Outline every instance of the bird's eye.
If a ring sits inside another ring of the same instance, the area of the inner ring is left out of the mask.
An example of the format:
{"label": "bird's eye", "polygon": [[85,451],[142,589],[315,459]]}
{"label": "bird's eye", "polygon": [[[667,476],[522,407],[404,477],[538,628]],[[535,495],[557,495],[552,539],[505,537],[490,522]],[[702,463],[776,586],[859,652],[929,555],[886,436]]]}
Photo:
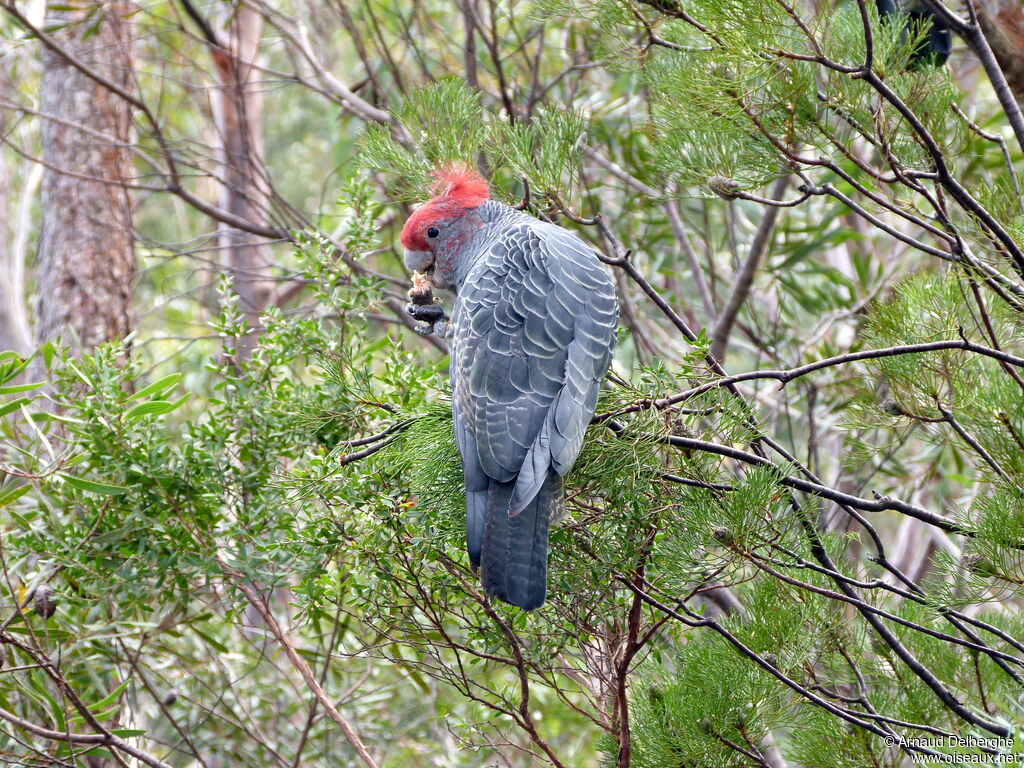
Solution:
{"label": "bird's eye", "polygon": [[439,236],[440,230],[435,226],[430,226],[426,231],[427,237],[431,238],[435,238]]}

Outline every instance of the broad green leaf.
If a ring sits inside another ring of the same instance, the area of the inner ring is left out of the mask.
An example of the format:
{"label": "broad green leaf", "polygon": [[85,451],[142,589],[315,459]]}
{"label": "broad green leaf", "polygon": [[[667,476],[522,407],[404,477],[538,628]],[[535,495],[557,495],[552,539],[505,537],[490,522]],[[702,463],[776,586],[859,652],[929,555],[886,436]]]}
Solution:
{"label": "broad green leaf", "polygon": [[42,357],[44,364],[47,369],[51,368],[54,355],[56,350],[53,341],[44,343],[39,349],[38,352]]}
{"label": "broad green leaf", "polygon": [[[50,641],[64,643],[77,639],[76,634],[68,630],[58,628],[50,625],[46,630],[46,636]],[[37,628],[27,627],[23,625],[12,624],[5,631],[15,634],[31,637],[41,631]],[[31,608],[26,608],[25,612],[30,618],[32,614]]]}
{"label": "broad green leaf", "polygon": [[175,373],[164,377],[144,388],[130,397],[129,401],[139,400],[150,396],[159,394],[175,386],[182,376],[182,373]]}
{"label": "broad green leaf", "polygon": [[41,387],[46,382],[37,382],[33,383],[29,383],[18,385],[0,386],[0,394],[12,394],[25,391],[29,391]]}
{"label": "broad green leaf", "polygon": [[4,404],[0,406],[0,417],[6,416],[10,413],[19,409],[24,405],[31,402],[32,398],[26,397],[22,397]]}
{"label": "broad green leaf", "polygon": [[91,705],[89,709],[94,712],[106,709],[114,705],[118,700],[121,695],[131,682],[131,678],[128,678],[119,685],[107,696],[101,700]]}
{"label": "broad green leaf", "polygon": [[[25,692],[33,691],[36,695],[31,697],[49,706],[55,730],[63,730],[67,727],[63,708],[48,691],[42,672],[38,668],[30,671],[28,678],[29,684]],[[8,631],[14,631],[27,634],[29,630],[25,627],[10,627]]]}
{"label": "broad green leaf", "polygon": [[[111,720],[119,714],[121,710],[120,704],[116,704],[103,709],[90,707],[90,712],[95,719],[101,722]],[[68,722],[72,724],[85,723],[86,719],[84,715],[78,715],[68,718]]]}
{"label": "broad green leaf", "polygon": [[[15,355],[14,358],[8,357],[4,358],[0,358],[0,384],[4,384],[17,376],[29,366],[29,359],[23,359]],[[7,355],[14,353],[3,353]]]}
{"label": "broad green leaf", "polygon": [[222,653],[229,653],[229,649],[224,644],[217,640],[209,634],[195,626],[191,626],[193,631],[210,645],[214,648]]}
{"label": "broad green leaf", "polygon": [[175,401],[155,400],[137,404],[124,413],[124,419],[134,419],[149,415],[163,415],[176,409],[182,405],[189,397],[188,393],[181,398]]}
{"label": "broad green leaf", "polygon": [[108,496],[124,494],[130,490],[128,487],[88,480],[70,475],[60,473],[60,476],[71,486],[79,490]]}
{"label": "broad green leaf", "polygon": [[0,507],[3,507],[13,502],[30,491],[32,488],[31,484],[25,482],[25,484],[0,491]]}

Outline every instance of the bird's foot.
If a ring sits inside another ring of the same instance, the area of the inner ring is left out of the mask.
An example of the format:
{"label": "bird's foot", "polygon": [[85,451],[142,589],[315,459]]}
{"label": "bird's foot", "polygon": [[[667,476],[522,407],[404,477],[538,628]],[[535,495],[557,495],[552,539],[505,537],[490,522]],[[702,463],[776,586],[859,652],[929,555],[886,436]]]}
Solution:
{"label": "bird's foot", "polygon": [[407,313],[418,323],[412,329],[417,333],[424,336],[436,335],[444,338],[447,334],[447,317],[442,307],[436,304],[421,304],[409,303],[406,308]]}
{"label": "bird's foot", "polygon": [[415,320],[432,325],[444,319],[445,315],[444,309],[439,305],[435,304],[419,304],[411,303],[406,306],[407,313]]}

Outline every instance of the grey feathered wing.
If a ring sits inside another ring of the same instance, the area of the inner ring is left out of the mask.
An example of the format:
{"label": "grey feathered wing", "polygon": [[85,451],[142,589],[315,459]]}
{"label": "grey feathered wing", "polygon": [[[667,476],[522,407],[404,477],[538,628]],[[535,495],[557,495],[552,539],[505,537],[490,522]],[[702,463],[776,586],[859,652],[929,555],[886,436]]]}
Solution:
{"label": "grey feathered wing", "polygon": [[522,223],[513,224],[470,273],[460,291],[453,316],[452,341],[453,408],[456,437],[464,468],[467,506],[467,543],[472,565],[481,567],[481,578],[487,593],[528,610],[541,606],[546,594],[548,530],[553,512],[562,508],[562,480],[580,451],[585,431],[594,413],[600,383],[609,366],[617,320],[614,284],[592,250],[572,234],[558,227],[524,217]]}

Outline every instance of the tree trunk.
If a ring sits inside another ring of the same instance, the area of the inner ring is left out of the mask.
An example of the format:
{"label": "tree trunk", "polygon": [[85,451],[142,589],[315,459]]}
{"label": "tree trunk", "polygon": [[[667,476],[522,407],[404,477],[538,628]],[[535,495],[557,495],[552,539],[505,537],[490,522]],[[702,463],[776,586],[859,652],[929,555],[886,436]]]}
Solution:
{"label": "tree trunk", "polygon": [[983,31],[1018,103],[1024,105],[1024,4],[1019,0],[981,0],[977,4],[978,18]]}
{"label": "tree trunk", "polygon": [[[212,46],[212,51],[218,88],[214,104],[214,115],[221,145],[222,180],[221,207],[238,217],[261,224],[268,223],[268,187],[262,162],[262,93],[260,89],[260,72],[252,67],[257,60],[263,20],[259,12],[248,4],[240,4],[237,9],[223,47]],[[259,328],[259,314],[264,308],[271,294],[270,270],[271,260],[268,246],[261,238],[221,224],[220,229],[220,245],[239,300],[239,306],[252,330]],[[249,334],[241,345],[239,355],[248,356],[255,342],[255,334]]]}
{"label": "tree trunk", "polygon": [[125,337],[131,328],[131,292],[135,268],[132,195],[124,186],[133,176],[129,145],[133,134],[130,106],[112,92],[68,63],[71,57],[105,80],[132,90],[132,37],[124,5],[102,5],[91,18],[82,11],[50,11],[48,19],[69,24],[52,36],[68,57],[47,48],[43,51],[40,93],[41,111],[62,121],[44,120],[42,134],[43,177],[36,302],[36,343],[59,338],[77,350],[88,350],[104,342]]}
{"label": "tree trunk", "polygon": [[[8,158],[0,151],[0,211],[18,211],[18,215],[0,217],[0,275],[5,276],[0,282],[0,351],[12,350],[24,356],[31,352],[32,342],[25,297],[24,266],[24,245],[27,226],[27,207],[23,200],[34,191],[33,174],[26,168],[26,178],[21,179],[20,186],[16,184],[13,167],[8,163]],[[7,66],[0,61],[0,97],[9,102],[14,89]],[[9,118],[10,112],[0,106],[0,135],[6,135],[11,128]],[[20,193],[23,202],[15,202]]]}

